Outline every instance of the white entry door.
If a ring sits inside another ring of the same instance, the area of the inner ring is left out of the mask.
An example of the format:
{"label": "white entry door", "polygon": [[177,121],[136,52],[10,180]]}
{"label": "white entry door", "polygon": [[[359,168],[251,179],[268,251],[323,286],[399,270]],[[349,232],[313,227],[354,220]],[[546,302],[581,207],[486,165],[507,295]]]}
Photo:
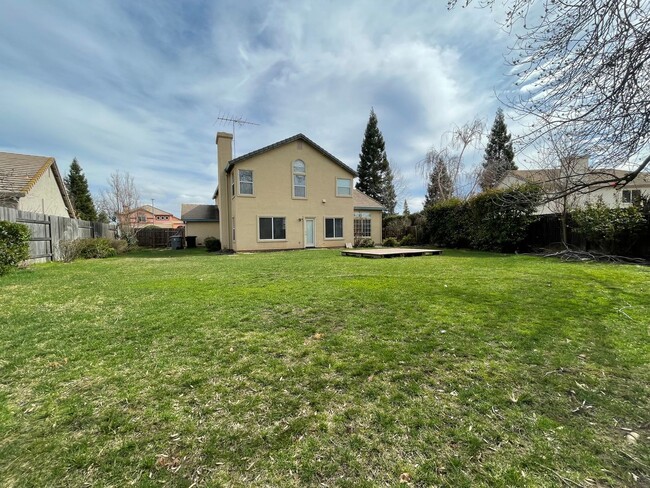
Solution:
{"label": "white entry door", "polygon": [[305,221],[305,247],[315,247],[315,220],[312,218],[306,218]]}

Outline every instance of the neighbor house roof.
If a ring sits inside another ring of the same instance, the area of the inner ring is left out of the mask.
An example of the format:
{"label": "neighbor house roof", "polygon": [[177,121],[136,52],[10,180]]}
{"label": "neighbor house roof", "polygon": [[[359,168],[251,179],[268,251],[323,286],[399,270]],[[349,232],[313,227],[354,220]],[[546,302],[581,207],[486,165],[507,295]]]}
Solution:
{"label": "neighbor house roof", "polygon": [[149,213],[154,214],[154,210],[156,215],[168,215],[175,216],[171,213],[156,207],[146,204],[148,205],[143,205],[133,210],[133,212],[140,211],[144,211]]}
{"label": "neighbor house roof", "polygon": [[354,188],[352,193],[353,199],[354,210],[379,210],[383,211],[384,209],[383,205],[379,202],[362,192]]}
{"label": "neighbor house roof", "polygon": [[17,197],[23,197],[31,190],[41,177],[44,174],[51,168],[56,182],[69,214],[71,218],[75,218],[74,208],[71,202],[63,180],[53,157],[36,156],[4,152],[0,152],[0,193],[8,196]]}
{"label": "neighbor house roof", "polygon": [[181,218],[184,222],[219,221],[219,212],[216,205],[192,204],[181,204]]}
{"label": "neighbor house roof", "polygon": [[[522,182],[535,183],[547,188],[552,188],[566,177],[561,168],[551,168],[547,169],[521,170],[510,170],[505,173],[501,181],[510,176]],[[578,172],[574,175],[569,175],[570,178],[585,184],[596,183],[603,180],[618,178],[624,178],[630,171],[611,168],[607,169],[589,169],[583,174]],[[643,185],[650,184],[650,176],[639,174],[633,181],[635,185]]]}
{"label": "neighbor house roof", "polygon": [[300,133],[293,136],[275,143],[251,152],[233,159],[229,162],[225,169],[226,173],[230,173],[235,164],[249,159],[295,141],[301,140],[310,145],[314,149],[351,174],[356,177],[358,173],[327,151],[307,137],[301,133]]}

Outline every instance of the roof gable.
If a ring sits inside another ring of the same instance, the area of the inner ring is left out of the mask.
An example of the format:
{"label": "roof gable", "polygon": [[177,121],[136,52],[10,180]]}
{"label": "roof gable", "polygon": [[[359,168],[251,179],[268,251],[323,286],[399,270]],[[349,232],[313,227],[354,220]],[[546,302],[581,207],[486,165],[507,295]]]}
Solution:
{"label": "roof gable", "polygon": [[357,189],[353,189],[353,201],[354,209],[359,210],[379,210],[383,211],[384,207],[381,203]]}
{"label": "roof gable", "polygon": [[357,176],[357,172],[307,137],[301,133],[256,150],[233,159],[229,162],[225,169],[226,173],[230,173],[235,165],[240,162],[245,161],[257,156],[268,152],[272,150],[299,140],[304,142],[337,165],[345,170],[355,177]]}
{"label": "roof gable", "polygon": [[51,168],[54,177],[65,205],[71,218],[76,218],[73,205],[72,205],[63,180],[53,157],[36,156],[13,153],[0,152],[0,193],[12,196],[21,197],[25,196],[35,185],[42,176]]}

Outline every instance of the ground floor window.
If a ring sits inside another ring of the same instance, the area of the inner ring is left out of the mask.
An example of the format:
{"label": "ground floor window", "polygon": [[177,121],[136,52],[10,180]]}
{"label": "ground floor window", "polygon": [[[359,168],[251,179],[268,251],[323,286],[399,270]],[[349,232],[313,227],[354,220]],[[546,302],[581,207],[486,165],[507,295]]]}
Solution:
{"label": "ground floor window", "polygon": [[286,240],[286,217],[259,217],[259,240]]}
{"label": "ground floor window", "polygon": [[354,217],[354,237],[371,237],[371,217],[369,212],[355,212]]}
{"label": "ground floor window", "polygon": [[325,238],[330,239],[339,238],[343,238],[343,218],[325,218]]}
{"label": "ground floor window", "polygon": [[637,203],[640,201],[641,197],[641,190],[623,190],[622,193],[622,202],[625,203]]}

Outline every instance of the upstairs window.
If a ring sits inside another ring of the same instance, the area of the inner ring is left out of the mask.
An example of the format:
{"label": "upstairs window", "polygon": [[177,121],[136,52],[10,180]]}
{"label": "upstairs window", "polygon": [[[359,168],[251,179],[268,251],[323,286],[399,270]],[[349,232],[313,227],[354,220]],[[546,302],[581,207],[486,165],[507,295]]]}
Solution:
{"label": "upstairs window", "polygon": [[336,178],[336,196],[351,196],[351,179],[343,178]]}
{"label": "upstairs window", "polygon": [[253,195],[253,170],[238,170],[239,178],[239,195]]}
{"label": "upstairs window", "polygon": [[300,160],[295,160],[292,165],[293,189],[293,198],[306,198],[306,172],[305,163]]}

